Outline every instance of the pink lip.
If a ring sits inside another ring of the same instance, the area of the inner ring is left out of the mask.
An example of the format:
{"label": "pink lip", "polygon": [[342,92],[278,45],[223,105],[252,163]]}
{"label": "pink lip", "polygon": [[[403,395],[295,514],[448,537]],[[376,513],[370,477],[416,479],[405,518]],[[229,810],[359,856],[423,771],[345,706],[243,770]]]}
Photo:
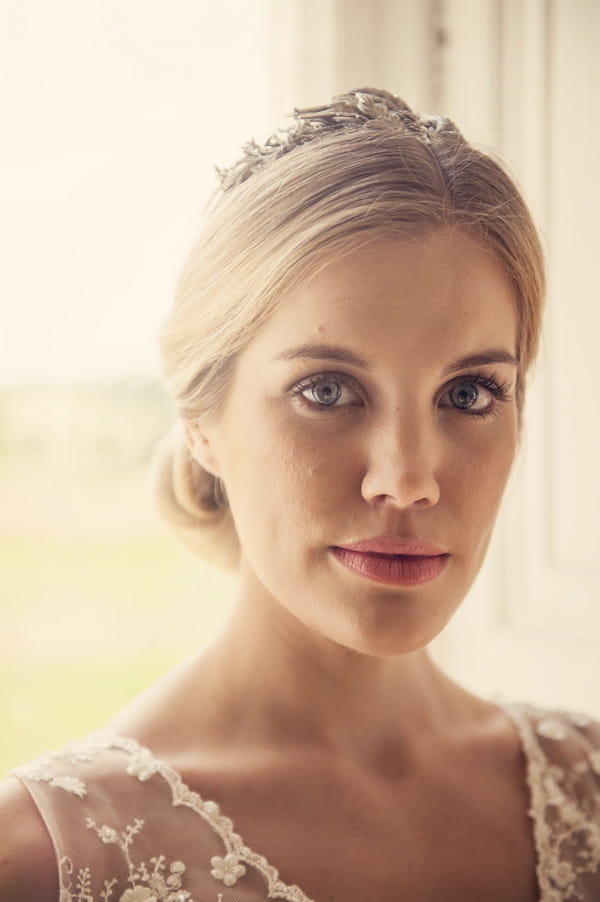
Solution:
{"label": "pink lip", "polygon": [[446,554],[444,550],[425,540],[418,539],[405,542],[389,537],[381,536],[350,543],[345,543],[336,547],[349,550],[369,553],[428,556],[434,556]]}
{"label": "pink lip", "polygon": [[334,546],[330,549],[338,561],[349,570],[361,576],[376,582],[391,585],[414,586],[431,581],[446,568],[450,555],[429,542],[418,540],[404,543],[385,537],[380,537],[339,546]]}

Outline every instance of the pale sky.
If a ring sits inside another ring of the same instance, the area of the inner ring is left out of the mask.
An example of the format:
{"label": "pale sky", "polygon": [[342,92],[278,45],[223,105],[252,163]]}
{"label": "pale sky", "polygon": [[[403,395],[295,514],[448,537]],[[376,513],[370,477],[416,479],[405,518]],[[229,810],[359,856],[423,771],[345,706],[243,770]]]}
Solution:
{"label": "pale sky", "polygon": [[271,130],[267,59],[267,0],[176,0],[168,5],[140,0],[52,0],[3,0],[0,10],[0,55],[5,62],[0,91],[3,137],[0,152],[0,229],[3,257],[0,269],[0,386],[40,380],[53,382],[157,372],[156,331],[168,308],[179,269],[196,233],[204,202],[216,184],[212,165],[232,163],[247,138],[263,140]]}

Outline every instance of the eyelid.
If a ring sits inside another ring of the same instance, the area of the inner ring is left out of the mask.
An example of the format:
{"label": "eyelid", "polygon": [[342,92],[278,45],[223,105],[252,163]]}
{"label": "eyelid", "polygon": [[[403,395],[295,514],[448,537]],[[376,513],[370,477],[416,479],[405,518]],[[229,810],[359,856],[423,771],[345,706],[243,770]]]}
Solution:
{"label": "eyelid", "polygon": [[512,379],[503,379],[495,372],[491,373],[477,372],[468,372],[452,378],[442,386],[441,391],[446,391],[454,385],[464,383],[472,383],[481,385],[484,387],[488,387],[491,392],[495,386],[500,390],[504,389],[509,390],[512,386]]}
{"label": "eyelid", "polygon": [[307,387],[317,381],[322,381],[326,379],[334,379],[344,383],[353,385],[360,389],[362,388],[360,384],[356,378],[348,373],[330,370],[319,370],[304,377],[295,381],[290,387],[292,389],[301,386]]}

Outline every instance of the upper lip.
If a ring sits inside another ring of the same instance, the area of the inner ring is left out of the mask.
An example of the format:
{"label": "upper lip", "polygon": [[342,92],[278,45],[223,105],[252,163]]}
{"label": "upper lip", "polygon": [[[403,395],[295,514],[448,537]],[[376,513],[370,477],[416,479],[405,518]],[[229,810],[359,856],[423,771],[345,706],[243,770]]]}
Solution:
{"label": "upper lip", "polygon": [[341,544],[334,546],[348,550],[369,553],[389,554],[423,556],[437,556],[449,553],[425,539],[417,539],[403,540],[393,537],[379,536],[372,538],[364,539],[353,542]]}

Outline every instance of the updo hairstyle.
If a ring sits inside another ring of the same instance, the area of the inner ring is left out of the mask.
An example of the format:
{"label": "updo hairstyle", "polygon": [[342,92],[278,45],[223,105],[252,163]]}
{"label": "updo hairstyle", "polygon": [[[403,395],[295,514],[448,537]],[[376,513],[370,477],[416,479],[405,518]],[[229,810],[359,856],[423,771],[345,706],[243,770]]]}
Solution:
{"label": "updo hairstyle", "polygon": [[[236,358],[286,296],[335,257],[351,252],[377,237],[408,239],[423,237],[442,227],[460,226],[487,247],[502,266],[514,286],[518,312],[517,355],[521,365],[516,399],[522,411],[524,376],[538,348],[544,289],[543,258],[537,233],[525,203],[513,181],[493,158],[468,144],[450,119],[418,116],[404,101],[383,90],[365,88],[335,97],[329,106],[295,110],[292,126],[271,136],[264,145],[247,144],[242,158],[229,169],[217,170],[222,184],[208,210],[202,233],[183,267],[172,308],[160,336],[165,378],[176,402],[181,420],[192,423],[199,417],[218,418],[232,380]],[[239,542],[222,484],[193,460],[180,423],[158,448],[155,470],[156,497],[161,514],[192,549],[224,567],[235,569],[239,556]]]}

